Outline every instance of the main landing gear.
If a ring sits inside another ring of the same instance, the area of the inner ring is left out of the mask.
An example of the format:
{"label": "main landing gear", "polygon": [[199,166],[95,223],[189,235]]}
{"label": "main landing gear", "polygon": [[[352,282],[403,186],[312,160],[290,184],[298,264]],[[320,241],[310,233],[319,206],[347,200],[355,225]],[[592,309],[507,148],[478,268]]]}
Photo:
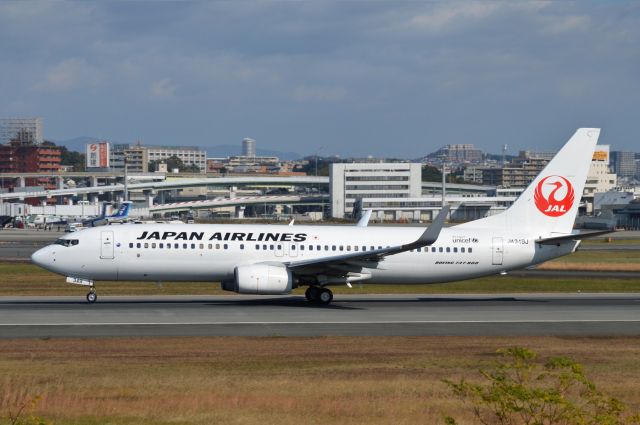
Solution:
{"label": "main landing gear", "polygon": [[97,296],[96,291],[94,287],[91,287],[90,291],[86,296],[87,301],[92,304],[93,303],[95,303],[97,299]]}
{"label": "main landing gear", "polygon": [[315,286],[309,286],[305,293],[306,299],[311,303],[317,304],[326,305],[330,304],[333,299],[333,294],[331,290],[327,288]]}

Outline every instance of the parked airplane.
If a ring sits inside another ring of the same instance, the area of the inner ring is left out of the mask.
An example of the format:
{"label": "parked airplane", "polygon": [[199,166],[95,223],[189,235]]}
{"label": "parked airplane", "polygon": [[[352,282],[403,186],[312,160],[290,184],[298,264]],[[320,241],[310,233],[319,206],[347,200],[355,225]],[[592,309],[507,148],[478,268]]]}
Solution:
{"label": "parked airplane", "polygon": [[442,228],[449,209],[445,207],[426,230],[414,227],[321,226],[183,224],[133,224],[124,226],[95,228],[64,236],[33,254],[32,261],[44,268],[67,277],[67,282],[91,287],[86,300],[96,302],[94,280],[197,281],[221,281],[223,289],[245,294],[286,294],[296,287],[307,286],[306,297],[311,302],[329,304],[334,296],[328,286],[356,282],[394,284],[446,282],[497,274],[530,266],[574,252],[583,238],[602,233],[576,234],[572,229],[594,149],[600,133],[599,129],[582,128],[578,130],[509,209],[501,213],[471,222]]}
{"label": "parked airplane", "polygon": [[83,221],[83,225],[89,227],[93,227],[100,226],[112,223],[121,222],[127,219],[130,209],[131,205],[131,201],[124,201],[120,206],[118,210],[115,214],[110,215],[106,215],[106,209],[108,204],[106,203],[103,204],[102,211],[100,216],[89,219]]}

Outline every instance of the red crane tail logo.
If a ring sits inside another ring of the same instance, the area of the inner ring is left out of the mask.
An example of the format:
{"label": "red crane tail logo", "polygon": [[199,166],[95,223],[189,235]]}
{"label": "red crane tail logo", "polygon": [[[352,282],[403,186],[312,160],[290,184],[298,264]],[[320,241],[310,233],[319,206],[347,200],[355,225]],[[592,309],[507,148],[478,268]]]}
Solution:
{"label": "red crane tail logo", "polygon": [[548,216],[553,217],[558,217],[563,215],[569,211],[573,205],[575,199],[575,195],[573,187],[569,181],[565,177],[554,175],[543,178],[538,184],[534,192],[534,202],[539,211]]}

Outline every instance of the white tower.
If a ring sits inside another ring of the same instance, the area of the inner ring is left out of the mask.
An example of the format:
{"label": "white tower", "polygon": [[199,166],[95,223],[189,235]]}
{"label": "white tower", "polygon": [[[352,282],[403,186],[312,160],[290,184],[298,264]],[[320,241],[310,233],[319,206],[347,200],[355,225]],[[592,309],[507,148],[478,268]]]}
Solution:
{"label": "white tower", "polygon": [[248,157],[255,157],[256,155],[256,142],[254,139],[248,138],[244,138],[242,141],[242,155]]}

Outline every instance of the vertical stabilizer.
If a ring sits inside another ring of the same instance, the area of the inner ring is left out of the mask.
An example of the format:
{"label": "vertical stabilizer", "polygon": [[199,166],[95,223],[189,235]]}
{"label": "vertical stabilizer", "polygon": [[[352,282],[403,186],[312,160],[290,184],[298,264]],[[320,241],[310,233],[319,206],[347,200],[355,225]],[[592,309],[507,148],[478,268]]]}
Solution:
{"label": "vertical stabilizer", "polygon": [[569,234],[572,230],[594,152],[600,132],[598,128],[582,128],[577,130],[573,136],[562,148],[518,198],[511,207],[504,212],[469,224],[475,227],[503,228],[504,230],[531,234],[537,237],[547,237],[557,234]]}

